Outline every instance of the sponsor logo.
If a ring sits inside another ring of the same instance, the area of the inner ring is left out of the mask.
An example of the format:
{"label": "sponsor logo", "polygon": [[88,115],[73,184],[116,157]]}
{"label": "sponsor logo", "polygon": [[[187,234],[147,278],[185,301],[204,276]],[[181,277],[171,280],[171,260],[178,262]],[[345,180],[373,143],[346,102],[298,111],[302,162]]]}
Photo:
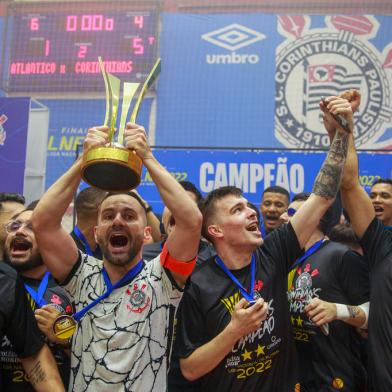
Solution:
{"label": "sponsor logo", "polygon": [[209,64],[255,64],[259,62],[259,56],[256,54],[240,54],[236,53],[236,50],[246,47],[266,38],[266,35],[242,25],[234,23],[217,30],[212,31],[201,36],[201,38],[217,46],[232,52],[227,54],[206,54],[206,62]]}
{"label": "sponsor logo", "polygon": [[392,121],[391,97],[392,87],[391,77],[392,61],[392,48],[386,47],[383,54],[368,40],[376,36],[378,28],[378,21],[372,16],[336,17],[325,17],[326,28],[310,29],[310,17],[298,16],[280,16],[277,30],[287,38],[277,49],[275,81],[276,88],[275,133],[277,139],[287,148],[323,148],[329,146],[329,138],[325,132],[320,115],[319,102],[322,97],[337,95],[348,89],[357,89],[361,91],[362,101],[359,109],[355,116],[355,135],[357,146],[385,148],[391,140],[375,145]]}

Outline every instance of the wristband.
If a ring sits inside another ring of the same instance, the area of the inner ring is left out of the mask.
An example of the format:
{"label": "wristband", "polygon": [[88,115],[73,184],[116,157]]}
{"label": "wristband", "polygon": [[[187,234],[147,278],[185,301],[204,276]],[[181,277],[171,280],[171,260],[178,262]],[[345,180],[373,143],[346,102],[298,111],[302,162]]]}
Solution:
{"label": "wristband", "polygon": [[172,257],[169,253],[167,248],[167,244],[165,243],[162,249],[160,256],[160,262],[163,267],[171,271],[187,277],[191,274],[195,266],[197,257],[192,260],[188,262],[179,261]]}
{"label": "wristband", "polygon": [[350,315],[348,309],[346,305],[342,304],[335,303],[336,309],[336,318],[339,320],[345,321],[350,319]]}
{"label": "wristband", "polygon": [[359,328],[363,329],[367,329],[368,327],[369,308],[370,303],[368,302],[367,302],[357,306],[362,309],[365,314],[365,321]]}

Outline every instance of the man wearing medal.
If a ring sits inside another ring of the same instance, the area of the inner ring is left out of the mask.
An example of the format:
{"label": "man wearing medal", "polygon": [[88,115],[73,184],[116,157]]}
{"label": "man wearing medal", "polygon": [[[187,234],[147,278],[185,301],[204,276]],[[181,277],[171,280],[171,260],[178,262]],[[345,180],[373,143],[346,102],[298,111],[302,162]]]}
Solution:
{"label": "man wearing medal", "polygon": [[[368,344],[367,349],[368,361],[369,391],[388,392],[392,390],[392,370],[390,365],[392,361],[392,296],[391,281],[392,275],[391,271],[392,261],[392,234],[378,217],[380,211],[375,210],[371,200],[359,181],[358,157],[355,148],[354,133],[352,132],[349,139],[349,146],[347,161],[341,186],[342,201],[350,220],[351,225],[363,250],[370,272],[370,302]],[[354,129],[353,114],[344,100],[335,111],[348,118],[351,129]],[[335,129],[338,125],[333,117],[328,119],[334,126],[328,129],[330,136],[334,137]],[[331,102],[338,97],[330,97]],[[329,101],[327,109],[333,105]],[[325,111],[326,115],[330,117],[329,113]]]}
{"label": "man wearing medal", "polygon": [[[363,391],[367,380],[366,370],[360,356],[361,339],[354,327],[367,328],[366,303],[369,299],[369,274],[367,266],[362,257],[342,244],[328,240],[325,234],[333,205],[322,219],[305,246],[305,254],[294,263],[292,272],[289,274],[288,295],[292,325],[300,366],[299,372],[301,388],[308,392],[335,390],[333,383],[341,385],[341,391]],[[287,211],[281,218],[283,223],[288,223],[300,210],[309,196],[308,192],[295,195]],[[336,360],[336,353],[339,353],[339,361]]]}
{"label": "man wearing medal", "polygon": [[[64,286],[74,300],[77,312],[73,319],[78,322],[72,344],[70,391],[165,391],[167,382],[167,367],[171,332],[169,324],[171,309],[177,307],[182,295],[182,288],[193,269],[199,243],[202,216],[196,204],[176,180],[159,164],[148,145],[145,130],[140,126],[129,122],[124,130],[125,148],[135,152],[149,172],[159,191],[163,201],[175,218],[176,224],[159,257],[147,263],[142,260],[142,245],[151,238],[151,229],[147,225],[145,209],[131,193],[108,194],[99,208],[98,222],[94,233],[103,254],[103,262],[78,252],[75,243],[70,236],[61,226],[61,219],[68,206],[81,179],[82,159],[78,160],[44,195],[34,211],[33,224],[37,239],[44,261],[51,272]],[[88,132],[84,144],[84,155],[92,148],[106,145],[109,139],[107,126],[91,128]],[[72,319],[60,319],[59,324],[72,324]]]}
{"label": "man wearing medal", "polygon": [[284,225],[271,233],[263,240],[257,223],[256,214],[238,188],[225,187],[212,191],[206,198],[202,206],[203,220],[203,235],[212,242],[218,255],[203,264],[191,277],[186,289],[178,316],[176,348],[179,355],[182,372],[187,379],[194,380],[202,377],[202,391],[252,391],[291,392],[299,388],[296,368],[297,364],[291,332],[289,308],[287,298],[287,275],[291,266],[301,255],[302,249],[319,223],[320,219],[332,203],[338,191],[347,152],[348,133],[342,130],[337,132],[326,158],[315,181],[312,194],[288,225]]}
{"label": "man wearing medal", "polygon": [[[14,215],[5,226],[7,234],[4,247],[4,261],[18,271],[24,284],[25,290],[32,309],[35,313],[38,326],[41,331],[48,339],[49,346],[59,368],[63,383],[67,386],[69,380],[70,362],[67,350],[69,346],[67,340],[60,340],[53,334],[52,325],[56,317],[63,313],[73,314],[71,301],[65,292],[55,281],[42,261],[32,228],[31,218],[32,210],[26,209]],[[7,392],[32,391],[33,387],[27,379],[19,362],[13,346],[7,337],[4,337],[1,343],[0,370],[2,374],[2,388]]]}

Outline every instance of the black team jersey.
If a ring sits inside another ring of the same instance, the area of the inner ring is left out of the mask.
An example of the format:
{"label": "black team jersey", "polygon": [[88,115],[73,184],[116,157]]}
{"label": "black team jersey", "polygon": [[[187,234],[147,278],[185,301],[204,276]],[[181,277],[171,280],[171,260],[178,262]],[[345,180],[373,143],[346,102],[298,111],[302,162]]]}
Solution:
{"label": "black team jersey", "polygon": [[[0,371],[2,374],[2,387],[0,390],[6,392],[25,392],[34,391],[15,352],[14,346],[10,341],[7,336],[4,336],[1,342],[0,353]],[[58,309],[61,313],[73,314],[73,309],[70,300],[64,289],[60,288],[51,275],[43,298],[50,304]],[[59,368],[60,375],[65,386],[67,389],[70,373],[70,359],[64,351],[62,346],[49,343],[49,346]],[[37,292],[41,280],[27,278],[21,277],[21,279]],[[25,289],[25,295],[30,304],[32,310],[36,310],[36,304]],[[27,337],[29,339],[28,331],[26,331]]]}
{"label": "black team jersey", "polygon": [[[25,294],[23,283],[15,270],[2,261],[0,261],[0,340],[7,333],[9,341],[13,343],[15,351],[19,358],[26,358],[37,354],[43,346],[44,341],[39,330]],[[3,373],[0,368],[0,390],[5,392],[7,391],[3,383]]]}
{"label": "black team jersey", "polygon": [[330,391],[362,391],[366,383],[366,371],[360,357],[360,337],[354,327],[350,326],[342,321],[334,321],[329,324],[329,334],[327,335],[308,318],[304,309],[311,298],[319,298],[324,301],[352,305],[359,305],[369,300],[369,277],[367,265],[361,256],[354,252],[344,245],[335,242],[325,241],[318,250],[297,266],[288,293],[292,324],[299,360],[299,368],[301,391],[309,392]]}
{"label": "black team jersey", "polygon": [[[256,261],[255,288],[256,296],[261,297],[269,304],[267,319],[262,323],[259,329],[240,339],[235,345],[232,350],[216,368],[202,378],[202,391],[249,391],[294,392],[297,381],[296,361],[290,323],[290,318],[287,297],[287,275],[289,268],[302,252],[292,226],[288,224],[274,231],[265,238],[264,244],[255,251]],[[175,346],[180,358],[188,357],[193,351],[211,340],[229,324],[234,306],[242,299],[238,288],[216,263],[215,258],[211,258],[192,274],[184,295],[178,314],[178,326]],[[232,272],[245,288],[249,288],[251,276],[250,266]]]}
{"label": "black team jersey", "polygon": [[383,224],[376,217],[369,226],[361,240],[361,244],[365,252],[365,256],[369,263],[371,288],[370,304],[369,327],[368,352],[370,391],[384,392],[388,392],[392,391],[392,282],[392,232],[384,228]]}

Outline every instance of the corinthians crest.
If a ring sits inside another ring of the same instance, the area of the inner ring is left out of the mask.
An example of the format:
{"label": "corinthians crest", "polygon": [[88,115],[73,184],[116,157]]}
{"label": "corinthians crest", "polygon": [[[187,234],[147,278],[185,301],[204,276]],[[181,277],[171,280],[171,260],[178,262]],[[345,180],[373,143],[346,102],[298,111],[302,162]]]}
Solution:
{"label": "corinthians crest", "polygon": [[380,24],[373,16],[343,16],[325,17],[324,21],[325,27],[311,29],[311,23],[316,25],[322,17],[298,16],[279,16],[278,30],[286,39],[277,49],[275,80],[276,91],[275,96],[276,105],[275,112],[275,136],[287,148],[324,148],[329,146],[329,138],[323,130],[318,104],[322,96],[338,95],[348,89],[359,89],[362,94],[362,103],[355,117],[357,147],[368,148],[391,148],[391,140],[379,141],[386,129],[392,125],[392,107],[391,103],[392,81],[392,43],[387,44],[382,53],[369,41],[377,36]]}

